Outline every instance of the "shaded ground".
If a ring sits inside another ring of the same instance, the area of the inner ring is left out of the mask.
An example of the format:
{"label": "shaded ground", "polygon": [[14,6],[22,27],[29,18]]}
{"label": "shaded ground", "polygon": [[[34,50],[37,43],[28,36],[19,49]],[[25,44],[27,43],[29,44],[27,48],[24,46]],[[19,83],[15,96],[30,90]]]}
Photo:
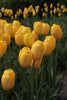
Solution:
{"label": "shaded ground", "polygon": [[67,75],[64,79],[64,86],[63,91],[61,95],[61,98],[60,96],[58,100],[67,100]]}

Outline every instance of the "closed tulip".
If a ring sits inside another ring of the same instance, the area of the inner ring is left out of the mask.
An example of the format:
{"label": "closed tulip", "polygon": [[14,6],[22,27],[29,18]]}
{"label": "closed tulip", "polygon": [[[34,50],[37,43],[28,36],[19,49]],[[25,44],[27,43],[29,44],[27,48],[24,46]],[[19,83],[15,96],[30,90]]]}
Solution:
{"label": "closed tulip", "polygon": [[25,47],[21,49],[19,53],[19,58],[18,59],[21,66],[25,68],[25,67],[29,67],[31,65],[32,59],[32,53],[30,49],[31,48]]}
{"label": "closed tulip", "polygon": [[32,45],[31,52],[32,50],[32,55],[34,60],[38,60],[43,56],[44,52],[44,45],[42,41],[38,40]]}
{"label": "closed tulip", "polygon": [[45,23],[42,23],[42,35],[46,35],[49,34],[50,27],[49,24]]}
{"label": "closed tulip", "polygon": [[2,88],[5,90],[9,90],[13,88],[15,84],[15,74],[13,70],[12,69],[8,69],[4,71],[1,79]]}
{"label": "closed tulip", "polygon": [[13,36],[13,28],[11,23],[6,23],[8,24],[5,24],[4,28],[4,32],[10,34],[12,38]]}
{"label": "closed tulip", "polygon": [[24,44],[29,47],[31,47],[35,41],[35,38],[33,34],[31,33],[26,33],[24,36]]}
{"label": "closed tulip", "polygon": [[42,60],[42,56],[39,60],[35,60],[34,67],[34,69],[36,69],[40,68]]}
{"label": "closed tulip", "polygon": [[35,22],[34,25],[34,31],[37,35],[41,34],[42,30],[42,23],[40,22]]}
{"label": "closed tulip", "polygon": [[56,46],[56,40],[54,36],[48,35],[50,36],[46,36],[45,40],[46,38],[46,42],[47,40],[51,46],[51,49],[54,50]]}
{"label": "closed tulip", "polygon": [[19,33],[15,35],[15,42],[18,46],[22,46],[24,43],[24,34],[20,33]]}
{"label": "closed tulip", "polygon": [[0,44],[2,45],[2,50],[3,54],[5,54],[7,50],[7,42],[2,40],[0,40]]}
{"label": "closed tulip", "polygon": [[51,35],[53,35],[57,40],[58,38],[58,40],[62,38],[62,30],[60,26],[61,25],[53,24],[51,28]]}
{"label": "closed tulip", "polygon": [[11,38],[10,34],[6,33],[4,33],[3,38],[3,40],[7,42],[7,45],[10,45],[11,41]]}
{"label": "closed tulip", "polygon": [[38,36],[34,31],[33,29],[32,33],[34,36],[35,37],[35,41],[39,40],[38,39]]}
{"label": "closed tulip", "polygon": [[44,45],[44,55],[46,56],[50,55],[52,51],[51,46],[49,42],[45,40],[43,43]]}

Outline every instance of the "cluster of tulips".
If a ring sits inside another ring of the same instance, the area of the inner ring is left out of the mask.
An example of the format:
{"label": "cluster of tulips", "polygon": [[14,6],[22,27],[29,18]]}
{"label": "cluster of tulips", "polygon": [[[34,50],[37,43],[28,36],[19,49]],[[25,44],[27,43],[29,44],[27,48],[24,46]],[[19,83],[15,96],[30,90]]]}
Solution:
{"label": "cluster of tulips", "polygon": [[7,9],[6,7],[6,10],[3,6],[1,9],[1,12],[5,15],[3,16],[8,16],[9,17],[13,16],[13,10],[11,9]]}
{"label": "cluster of tulips", "polygon": [[43,17],[47,16],[49,10],[50,14],[50,16],[56,15],[56,13],[59,18],[62,14],[67,12],[67,8],[64,7],[66,6],[59,4],[61,3],[57,3],[56,7],[51,3],[49,7],[46,2],[45,4],[44,2],[44,8],[41,9],[42,13],[43,11],[42,15]]}
{"label": "cluster of tulips", "polygon": [[[53,16],[57,14],[57,16],[59,16],[60,17],[62,14],[67,12],[67,8],[64,5],[61,5],[60,3],[57,3],[56,7],[52,3],[48,6],[47,3],[44,3],[44,5],[42,9],[38,4],[37,6],[33,7],[33,5],[31,5],[28,8],[24,7],[24,10],[22,14],[22,9],[19,9],[18,11],[17,10],[15,14],[13,14],[13,10],[12,9],[5,9],[4,7],[1,8],[1,12],[0,12],[0,18],[2,18],[2,14],[4,14],[4,16],[10,17],[12,19],[16,18],[21,15],[25,19],[29,16],[29,13],[31,13],[32,14],[32,16],[36,16],[38,13],[40,13],[40,10],[39,9],[41,9],[42,15],[43,17],[46,17],[48,14],[49,13],[49,16]],[[49,12],[50,12],[50,13]]]}
{"label": "cluster of tulips", "polygon": [[[1,36],[0,37],[3,37],[0,40],[0,56],[3,51],[3,55],[4,54],[6,50],[5,51],[5,47],[7,50],[7,45],[11,44],[10,43],[10,41],[9,36],[16,39],[15,40],[15,41],[18,46],[20,46],[24,45],[26,46],[22,48],[19,52],[18,60],[20,65],[25,68],[30,66],[31,68],[33,65],[33,68],[38,69],[40,67],[42,60],[43,56],[47,56],[51,54],[51,52],[55,49],[56,45],[56,39],[61,39],[62,37],[62,30],[60,26],[61,25],[53,24],[51,27],[51,35],[49,35],[47,34],[49,34],[50,27],[49,24],[40,22],[34,22],[33,29],[32,33],[30,27],[26,27],[20,24],[20,22],[16,20],[14,20],[12,24],[10,23],[6,23],[8,22],[4,20],[0,20],[0,30],[1,28],[0,32],[3,31],[3,33],[0,33]],[[15,74],[13,70],[12,69],[8,69],[4,71],[1,79],[1,83],[4,90],[8,90],[13,88],[15,83]],[[41,35],[39,34],[46,35],[48,35],[48,36],[45,37],[44,41],[43,42],[40,40],[38,40],[38,35]],[[4,38],[5,35],[5,40]]]}

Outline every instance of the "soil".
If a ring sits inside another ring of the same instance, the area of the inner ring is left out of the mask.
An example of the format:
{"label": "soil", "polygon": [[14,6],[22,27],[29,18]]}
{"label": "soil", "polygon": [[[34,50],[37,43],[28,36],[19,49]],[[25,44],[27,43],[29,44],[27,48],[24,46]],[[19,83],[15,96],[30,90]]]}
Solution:
{"label": "soil", "polygon": [[64,86],[63,91],[61,95],[58,100],[67,100],[67,76],[65,76],[64,81]]}

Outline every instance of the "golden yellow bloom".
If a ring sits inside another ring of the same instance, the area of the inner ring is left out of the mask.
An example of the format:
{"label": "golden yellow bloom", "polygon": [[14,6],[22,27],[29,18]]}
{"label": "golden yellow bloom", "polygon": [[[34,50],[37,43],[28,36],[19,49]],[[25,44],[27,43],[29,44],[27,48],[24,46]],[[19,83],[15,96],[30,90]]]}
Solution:
{"label": "golden yellow bloom", "polygon": [[35,37],[35,41],[39,40],[38,39],[38,36],[34,31],[33,29],[32,33],[34,36]]}
{"label": "golden yellow bloom", "polygon": [[44,45],[42,41],[38,40],[32,45],[31,52],[32,50],[32,55],[34,60],[38,60],[43,56],[44,52]]}
{"label": "golden yellow bloom", "polygon": [[44,3],[44,7],[47,7],[47,5],[48,4]]}
{"label": "golden yellow bloom", "polygon": [[59,13],[61,13],[61,9],[59,9]]}
{"label": "golden yellow bloom", "polygon": [[43,11],[42,16],[45,17],[45,12],[44,13]]}
{"label": "golden yellow bloom", "polygon": [[65,8],[63,8],[62,13],[67,12],[67,9]]}
{"label": "golden yellow bloom", "polygon": [[4,25],[8,22],[4,20],[0,20],[0,30],[1,28],[4,33]]}
{"label": "golden yellow bloom", "polygon": [[4,32],[10,34],[12,38],[13,36],[13,27],[11,23],[6,23],[8,24],[5,24],[4,28]]}
{"label": "golden yellow bloom", "polygon": [[13,88],[15,84],[15,74],[13,70],[12,69],[8,69],[4,71],[1,79],[2,88],[5,90],[9,90]]}
{"label": "golden yellow bloom", "polygon": [[13,19],[13,16],[11,16],[11,19]]}
{"label": "golden yellow bloom", "polygon": [[3,32],[1,28],[0,30],[0,40],[4,39],[3,38]]}
{"label": "golden yellow bloom", "polygon": [[41,34],[42,30],[42,23],[40,22],[35,22],[34,25],[34,31],[37,35]]}
{"label": "golden yellow bloom", "polygon": [[60,3],[57,3],[58,8],[60,5]]}
{"label": "golden yellow bloom", "polygon": [[49,24],[45,23],[42,23],[42,33],[40,34],[45,35],[49,34],[50,27]]}
{"label": "golden yellow bloom", "polygon": [[[0,45],[0,59],[3,55],[3,47],[1,42]],[[0,39],[0,41],[1,41],[1,40]]]}
{"label": "golden yellow bloom", "polygon": [[60,26],[61,25],[53,24],[51,28],[51,35],[52,35],[57,39],[61,39],[62,37],[62,30]]}
{"label": "golden yellow bloom", "polygon": [[29,47],[31,47],[35,41],[35,38],[33,34],[31,33],[26,33],[24,36],[24,44]]}
{"label": "golden yellow bloom", "polygon": [[36,9],[36,13],[38,13],[38,9]]}
{"label": "golden yellow bloom", "polygon": [[61,9],[65,8],[64,7],[64,5],[61,5]]}
{"label": "golden yellow bloom", "polygon": [[20,8],[19,10],[19,14],[22,14],[22,10]]}
{"label": "golden yellow bloom", "polygon": [[55,49],[56,45],[56,40],[54,36],[48,35],[50,36],[46,36],[45,40],[46,38],[46,42],[47,40],[51,46],[51,50],[53,51]]}
{"label": "golden yellow bloom", "polygon": [[32,53],[30,49],[31,48],[25,47],[21,49],[19,53],[19,59],[18,57],[19,62],[22,67],[29,67],[31,65],[32,59]]}
{"label": "golden yellow bloom", "polygon": [[2,18],[2,13],[0,11],[0,18]]}
{"label": "golden yellow bloom", "polygon": [[48,12],[48,7],[46,7],[44,8],[45,12]]}
{"label": "golden yellow bloom", "polygon": [[25,6],[24,10],[23,15],[28,16],[28,10]]}
{"label": "golden yellow bloom", "polygon": [[15,42],[18,46],[22,46],[24,42],[24,34],[20,33],[19,33],[15,35]]}
{"label": "golden yellow bloom", "polygon": [[36,14],[35,9],[32,13],[33,16],[37,15]]}
{"label": "golden yellow bloom", "polygon": [[50,6],[51,10],[53,8],[53,4],[51,2]]}
{"label": "golden yellow bloom", "polygon": [[33,6],[31,4],[28,8],[28,12],[31,12],[33,8]]}
{"label": "golden yellow bloom", "polygon": [[0,44],[2,45],[2,49],[3,51],[2,50],[3,55],[6,53],[7,49],[7,42],[2,40],[0,40]]}
{"label": "golden yellow bloom", "polygon": [[61,8],[57,8],[57,12],[59,12],[59,9]]}
{"label": "golden yellow bloom", "polygon": [[42,56],[39,60],[35,60],[34,67],[34,69],[36,69],[40,68],[42,60]]}
{"label": "golden yellow bloom", "polygon": [[52,51],[50,43],[48,41],[44,40],[43,45],[44,43],[44,55],[46,56],[50,55]]}
{"label": "golden yellow bloom", "polygon": [[7,42],[7,45],[10,45],[11,41],[11,38],[10,34],[6,33],[4,33],[3,38],[3,40]]}
{"label": "golden yellow bloom", "polygon": [[52,10],[50,10],[50,14],[52,14]]}
{"label": "golden yellow bloom", "polygon": [[38,9],[39,11],[40,6],[38,5],[34,7],[36,8],[34,9]]}
{"label": "golden yellow bloom", "polygon": [[57,10],[56,9],[55,7],[53,13],[54,11],[54,15],[55,14]]}
{"label": "golden yellow bloom", "polygon": [[59,18],[62,14],[63,13],[58,13]]}
{"label": "golden yellow bloom", "polygon": [[2,14],[3,12],[4,14],[5,9],[3,6],[1,9]]}
{"label": "golden yellow bloom", "polygon": [[14,17],[17,18],[17,14],[15,14]]}
{"label": "golden yellow bloom", "polygon": [[18,32],[21,32],[22,34],[31,33],[31,29],[32,28],[28,27],[21,26],[20,28],[19,26]]}

